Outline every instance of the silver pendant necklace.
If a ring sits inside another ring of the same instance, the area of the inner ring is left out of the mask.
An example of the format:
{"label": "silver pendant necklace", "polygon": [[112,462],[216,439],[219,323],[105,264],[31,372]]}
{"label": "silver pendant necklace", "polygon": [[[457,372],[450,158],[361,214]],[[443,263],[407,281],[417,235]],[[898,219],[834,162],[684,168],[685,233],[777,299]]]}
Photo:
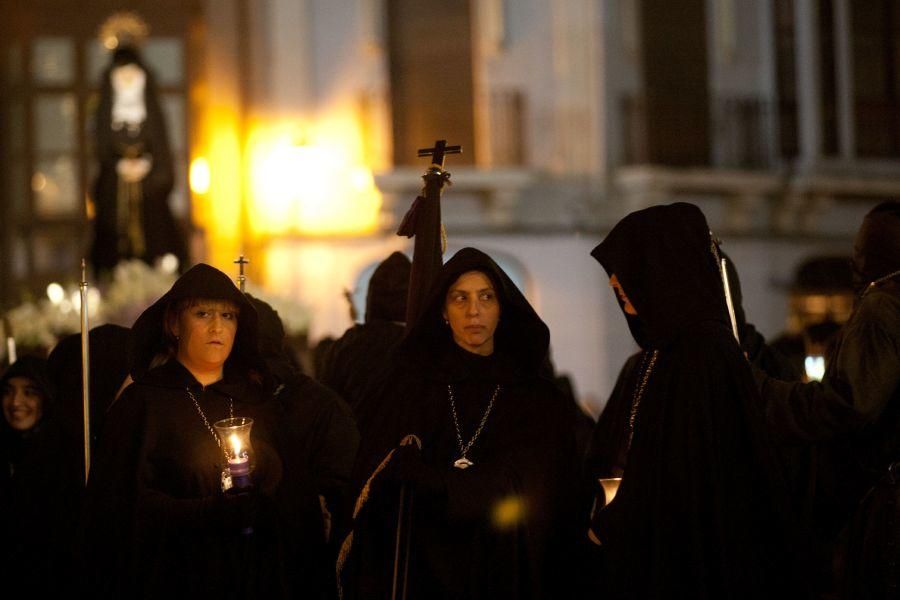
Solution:
{"label": "silver pendant necklace", "polygon": [[460,469],[467,469],[475,464],[466,455],[480,435],[492,410],[495,401],[501,389],[499,384],[496,386],[488,405],[473,436],[467,443],[463,443],[461,431],[453,393],[452,387],[449,383],[447,386],[451,409],[460,457],[452,463],[454,467]]}
{"label": "silver pendant necklace", "polygon": [[[227,456],[223,447],[220,439],[213,428],[209,423],[205,414],[196,398],[189,388],[185,388],[188,395],[192,401],[204,424],[212,436],[218,446],[223,452],[225,459],[224,466],[221,473],[221,485],[223,492],[229,490],[233,485],[230,471],[228,467]],[[229,418],[234,419],[233,408],[233,398],[229,397]]]}
{"label": "silver pendant necklace", "polygon": [[635,423],[638,411],[647,385],[658,357],[658,349],[644,354],[639,372],[639,380],[633,393],[632,402],[629,418],[629,428],[626,449],[626,454],[630,449],[633,438]]}

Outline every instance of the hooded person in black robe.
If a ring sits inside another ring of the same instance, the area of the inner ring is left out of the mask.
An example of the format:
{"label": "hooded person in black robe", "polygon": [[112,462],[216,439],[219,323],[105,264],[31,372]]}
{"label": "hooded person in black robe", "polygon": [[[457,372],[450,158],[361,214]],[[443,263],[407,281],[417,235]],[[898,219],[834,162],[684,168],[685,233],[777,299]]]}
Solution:
{"label": "hooded person in black robe", "polygon": [[320,579],[316,581],[311,577],[304,589],[315,598],[314,589],[323,589],[330,598],[335,591],[333,568],[339,544],[348,527],[349,479],[359,443],[359,435],[349,406],[334,392],[301,372],[290,359],[290,350],[285,343],[285,331],[278,313],[267,303],[248,295],[259,316],[260,330],[260,352],[275,386],[274,406],[281,426],[276,431],[280,438],[279,447],[287,449],[282,455],[286,471],[299,474],[294,480],[298,485],[297,494],[305,503],[299,539],[304,541],[300,549],[307,554],[297,563],[310,565],[309,573],[318,575]]}
{"label": "hooded person in black robe", "polygon": [[592,253],[609,275],[634,338],[643,350],[631,387],[622,481],[612,502],[594,512],[590,531],[602,545],[602,577],[599,583],[608,598],[651,598],[796,597],[797,591],[789,565],[783,498],[758,396],[747,361],[732,332],[709,228],[701,211],[693,205],[681,203],[638,211],[623,218]]}
{"label": "hooded person in black robe", "polygon": [[96,214],[94,221],[95,235],[90,261],[98,272],[111,270],[121,259],[138,258],[149,262],[168,253],[175,254],[182,266],[186,265],[187,253],[185,237],[170,208],[168,200],[174,184],[174,170],[165,121],[154,77],[133,47],[124,46],[116,50],[110,67],[104,72],[99,105],[96,114],[96,151],[99,167],[93,198]]}
{"label": "hooded person in black robe", "polygon": [[769,377],[759,370],[755,373],[765,404],[770,428],[784,444],[827,442],[831,459],[819,477],[824,480],[817,523],[820,539],[833,541],[841,528],[847,525],[844,557],[837,560],[845,598],[895,597],[900,588],[900,435],[900,245],[900,202],[882,202],[866,215],[854,244],[853,267],[860,296],[852,314],[835,341],[822,383],[787,383]]}
{"label": "hooded person in black robe", "polygon": [[317,375],[318,380],[338,393],[354,409],[370,391],[380,386],[380,379],[388,372],[393,351],[404,335],[405,321],[411,264],[408,258],[400,252],[394,252],[377,267],[370,278],[366,299],[365,323],[353,326],[329,347],[323,360],[323,367]]}
{"label": "hooded person in black robe", "polygon": [[37,597],[49,597],[70,590],[69,571],[84,480],[78,443],[65,433],[57,419],[53,390],[46,373],[46,362],[38,357],[24,356],[8,368],[0,380],[0,393],[3,399],[3,417],[0,421],[0,579],[9,595],[17,588]]}
{"label": "hooded person in black robe", "polygon": [[[593,432],[587,453],[587,475],[594,479],[622,476],[628,433],[628,422],[632,397],[637,383],[643,350],[629,357],[621,369],[609,398]],[[788,358],[767,344],[765,339],[747,319],[744,308],[740,281],[734,262],[723,252],[721,253],[727,260],[727,273],[742,349],[749,361],[772,377],[787,381],[800,380],[800,375]]]}
{"label": "hooded person in black robe", "polygon": [[[129,346],[129,329],[115,324],[105,324],[91,329],[89,336],[90,374],[89,378],[90,408],[91,450],[95,451],[107,412],[129,376],[128,350]],[[61,424],[75,439],[83,439],[83,412],[81,334],[77,333],[62,339],[53,349],[47,359],[47,367],[57,394],[55,403]]]}
{"label": "hooded person in black robe", "polygon": [[[167,293],[141,315],[132,328],[133,383],[110,408],[89,481],[84,524],[86,589],[103,597],[295,597],[328,598],[334,579],[322,568],[325,532],[316,480],[349,477],[350,463],[323,475],[318,465],[302,461],[322,447],[314,438],[323,423],[300,422],[304,416],[324,414],[284,400],[266,368],[258,347],[258,316],[252,305],[224,273],[201,263],[184,274]],[[231,416],[252,418],[252,487],[226,489],[225,456],[212,424]],[[321,404],[321,398],[311,398],[309,404]]]}
{"label": "hooded person in black robe", "polygon": [[[367,400],[358,416],[363,437],[358,464],[361,482],[374,473],[359,499],[353,535],[346,540],[339,563],[345,598],[384,598],[390,595],[400,482],[414,490],[407,583],[409,598],[569,598],[567,565],[573,560],[572,545],[580,525],[576,496],[579,461],[574,441],[572,411],[552,382],[539,376],[547,355],[550,332],[511,280],[489,256],[473,248],[464,248],[443,266],[418,318],[400,347],[391,377],[377,398]],[[416,434],[422,441],[422,452],[410,446],[394,450],[407,434]],[[380,464],[393,449],[386,466]]]}

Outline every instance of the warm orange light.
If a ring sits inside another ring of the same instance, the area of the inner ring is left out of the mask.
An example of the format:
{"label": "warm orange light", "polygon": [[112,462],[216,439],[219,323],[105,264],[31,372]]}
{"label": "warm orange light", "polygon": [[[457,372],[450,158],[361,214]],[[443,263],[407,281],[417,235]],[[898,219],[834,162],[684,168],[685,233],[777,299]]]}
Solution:
{"label": "warm orange light", "polygon": [[211,175],[209,161],[204,157],[200,156],[195,158],[191,163],[189,170],[189,182],[191,191],[198,195],[205,195],[210,190]]}
{"label": "warm orange light", "polygon": [[343,128],[320,126],[309,137],[309,143],[297,143],[292,137],[290,127],[256,131],[251,136],[250,145],[251,182],[250,225],[254,235],[275,235],[293,233],[312,235],[349,235],[369,233],[376,229],[381,201],[370,170],[362,163],[354,131]]}

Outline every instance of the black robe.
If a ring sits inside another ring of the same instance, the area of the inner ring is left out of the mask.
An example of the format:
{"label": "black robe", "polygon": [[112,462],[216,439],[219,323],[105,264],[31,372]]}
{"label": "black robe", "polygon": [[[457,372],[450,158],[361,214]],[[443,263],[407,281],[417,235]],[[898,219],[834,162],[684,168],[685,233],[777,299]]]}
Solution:
{"label": "black robe", "polygon": [[328,347],[324,354],[321,367],[316,373],[316,378],[325,385],[336,391],[355,410],[362,399],[380,386],[391,365],[393,351],[405,333],[404,327],[410,271],[410,260],[400,252],[394,252],[377,267],[370,279],[366,299],[365,323],[354,325]]}
{"label": "black robe", "polygon": [[652,598],[795,597],[799,586],[791,567],[784,495],[750,369],[731,330],[706,219],[694,205],[678,204],[650,208],[627,215],[592,253],[610,275],[615,274],[637,312],[637,317],[626,315],[635,339],[646,353],[658,352],[653,368],[636,369],[636,378],[647,383],[626,411],[635,414],[633,436],[625,458],[623,479],[614,501],[598,512],[592,528],[602,543],[602,588],[610,598]]}
{"label": "black robe", "polygon": [[[900,589],[900,397],[900,203],[893,201],[878,205],[866,215],[855,240],[853,258],[854,278],[861,295],[851,316],[834,343],[823,381],[804,384],[779,381],[758,370],[755,374],[766,404],[768,425],[782,443],[800,445],[815,443],[827,450],[827,461],[817,467],[817,493],[814,529],[819,544],[825,547],[823,572],[836,565],[837,587],[847,598],[895,597]],[[838,548],[834,558],[829,551],[833,544]],[[835,541],[843,527],[842,539]]]}
{"label": "black robe", "polygon": [[[638,371],[645,353],[641,351],[629,357],[621,369],[609,398],[594,430],[587,452],[587,463],[586,474],[592,479],[621,476],[625,466],[625,453],[627,444],[628,426],[632,397],[638,382]],[[765,339],[747,319],[742,302],[742,291],[739,277],[734,263],[728,257],[727,272],[742,349],[751,363],[771,377],[787,381],[799,381],[800,375],[786,357],[766,343]],[[809,456],[791,456],[794,462],[808,464]],[[797,466],[798,472],[807,470]],[[804,479],[798,475],[797,479]]]}
{"label": "black robe", "polygon": [[[348,481],[356,442],[348,412],[340,409],[332,394],[302,376],[271,383],[257,349],[257,319],[255,309],[224,274],[200,264],[181,277],[170,292],[146,311],[133,326],[136,380],[110,408],[90,478],[84,522],[86,589],[101,596],[294,597],[326,598],[334,596],[333,553],[328,546],[320,497],[334,498]],[[241,307],[237,337],[222,380],[203,388],[175,358],[146,371],[147,358],[164,345],[162,322],[168,304],[187,297],[227,299]],[[254,418],[251,440],[257,463],[252,475],[255,490],[241,497],[221,493],[224,457],[190,396],[194,395],[209,424],[229,416],[231,405],[235,416]],[[254,531],[248,535],[241,531],[249,524]]]}
{"label": "black robe", "polygon": [[[358,415],[363,439],[357,468],[363,481],[404,436],[413,432],[422,439],[424,462],[443,487],[440,494],[415,497],[409,583],[409,598],[547,598],[570,597],[568,586],[579,516],[576,497],[578,462],[571,411],[552,382],[537,376],[548,349],[549,331],[505,273],[486,255],[469,247],[459,252],[443,267],[419,321],[412,328],[399,353],[400,358],[385,389]],[[344,598],[383,598],[389,595],[397,510],[397,489],[376,479],[367,502],[356,521],[350,556],[343,570]],[[495,352],[487,358],[472,354],[456,346],[440,316],[446,290],[460,275],[472,269],[487,273],[499,295],[502,316],[495,337]],[[467,454],[475,465],[463,471],[452,467],[459,454],[448,394],[448,384],[452,386],[464,438],[473,434],[497,384],[502,386],[479,439]]]}
{"label": "black robe", "polygon": [[79,444],[59,423],[51,386],[47,381],[44,360],[27,356],[19,359],[0,377],[0,395],[9,379],[16,377],[30,378],[44,395],[42,417],[33,428],[25,432],[13,430],[0,415],[0,541],[0,576],[10,594],[17,587],[26,589],[36,597],[49,597],[71,591],[70,567],[83,485],[83,471]]}
{"label": "black robe", "polygon": [[[95,236],[91,252],[91,261],[96,271],[109,271],[122,259],[137,258],[150,262],[167,253],[175,254],[183,269],[188,257],[185,235],[175,218],[169,204],[169,196],[173,188],[175,175],[165,120],[153,74],[140,60],[132,49],[124,49],[116,52],[113,64],[104,74],[100,101],[95,118],[96,151],[99,167],[93,198],[96,214],[94,221]],[[132,132],[125,126],[114,130],[111,123],[114,94],[111,81],[111,69],[125,64],[135,64],[147,73],[144,96],[147,119]],[[119,205],[118,198],[122,184],[116,169],[119,160],[125,157],[132,158],[144,157],[152,159],[152,167],[141,182],[140,219],[144,248],[135,248],[130,238],[119,222]]]}

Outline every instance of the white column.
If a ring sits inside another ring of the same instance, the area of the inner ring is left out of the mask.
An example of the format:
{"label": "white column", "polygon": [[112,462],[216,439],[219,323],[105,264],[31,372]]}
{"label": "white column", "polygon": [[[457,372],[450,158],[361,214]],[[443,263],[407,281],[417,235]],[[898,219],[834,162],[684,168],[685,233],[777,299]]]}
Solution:
{"label": "white column", "polygon": [[802,168],[809,168],[815,165],[821,156],[822,148],[822,114],[820,68],[820,47],[818,31],[819,11],[818,0],[795,0],[796,65],[800,154],[799,163]]}
{"label": "white column", "polygon": [[852,34],[852,25],[849,0],[834,0],[834,22],[837,104],[837,119],[839,130],[839,149],[842,160],[851,161],[855,158],[856,143],[855,138],[853,73]]}
{"label": "white column", "polygon": [[270,62],[268,66],[269,98],[270,106],[276,114],[289,117],[308,116],[315,108],[313,45],[313,27],[310,0],[269,0],[268,25],[270,50],[269,54]]}

